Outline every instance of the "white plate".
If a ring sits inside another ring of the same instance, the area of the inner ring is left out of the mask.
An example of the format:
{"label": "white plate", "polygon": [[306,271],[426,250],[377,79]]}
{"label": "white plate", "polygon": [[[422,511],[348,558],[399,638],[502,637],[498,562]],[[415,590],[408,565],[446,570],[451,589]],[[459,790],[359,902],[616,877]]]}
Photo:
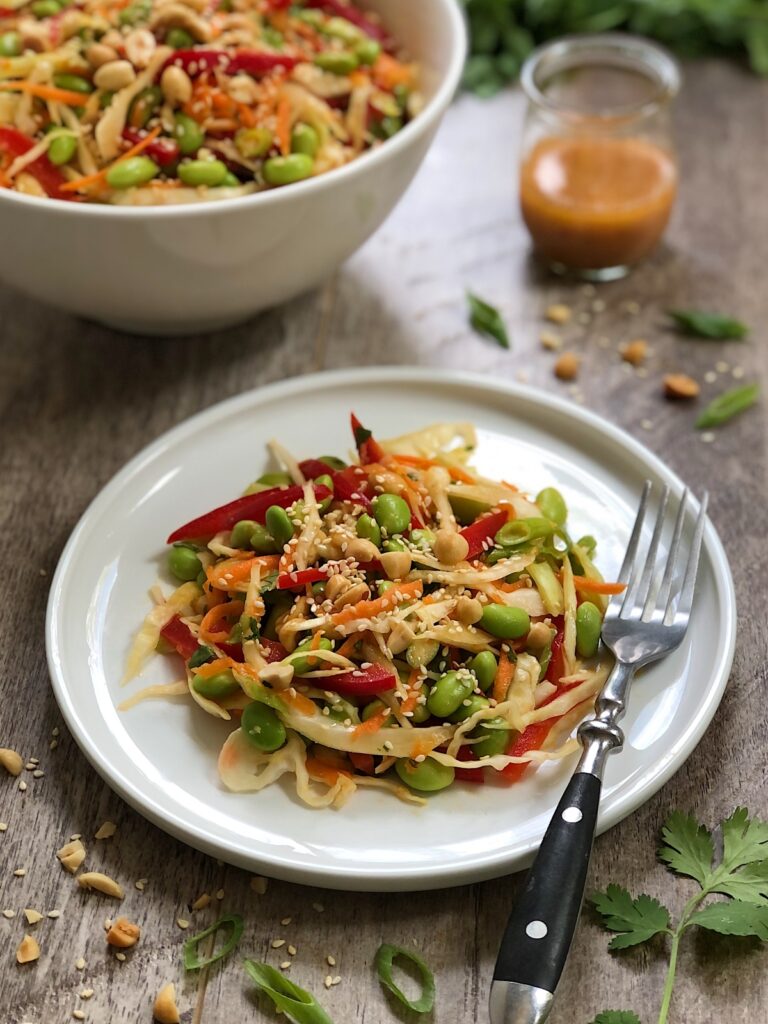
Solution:
{"label": "white plate", "polygon": [[[472,420],[479,430],[476,464],[489,475],[506,477],[531,492],[553,483],[566,495],[573,534],[593,533],[598,539],[598,563],[610,579],[618,570],[644,478],[667,483],[678,496],[683,484],[655,456],[621,431],[556,398],[513,384],[489,384],[483,378],[425,369],[403,368],[336,372],[300,378],[255,391],[209,409],[166,434],[131,461],[97,496],[72,534],[58,566],[48,604],[47,651],[55,693],[70,730],[93,765],[123,798],[166,831],[198,848],[252,870],[295,881],[352,890],[401,890],[456,885],[522,868],[538,845],[571,765],[548,765],[512,788],[460,784],[431,799],[425,808],[408,807],[387,794],[361,790],[341,811],[313,810],[300,804],[288,785],[246,795],[226,792],[217,778],[216,756],[229,727],[210,718],[187,699],[147,702],[123,714],[115,704],[146,684],[173,679],[172,659],[154,659],[141,678],[123,689],[119,682],[132,633],[149,608],[147,589],[156,581],[166,536],[175,526],[233,497],[266,468],[265,441],[275,436],[300,457],[349,451],[348,413],[351,409],[380,436],[397,434],[440,420]],[[627,736],[624,751],[609,761],[598,829],[608,829],[648,799],[686,760],[703,734],[720,701],[732,661],[735,638],[735,599],[727,559],[711,523],[707,525],[693,620],[684,646],[637,680],[624,726]]]}

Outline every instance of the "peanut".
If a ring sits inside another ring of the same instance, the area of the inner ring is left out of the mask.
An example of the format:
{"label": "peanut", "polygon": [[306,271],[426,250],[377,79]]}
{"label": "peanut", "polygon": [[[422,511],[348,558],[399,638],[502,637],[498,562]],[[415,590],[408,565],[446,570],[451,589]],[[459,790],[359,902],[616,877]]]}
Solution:
{"label": "peanut", "polygon": [[94,83],[98,88],[109,91],[117,91],[131,84],[136,79],[136,73],[132,64],[127,60],[114,60],[99,67],[94,75]]}
{"label": "peanut", "polygon": [[621,355],[623,360],[634,366],[640,366],[644,361],[648,352],[648,343],[643,339],[636,339],[629,342],[622,350]]}
{"label": "peanut", "polygon": [[192,81],[182,68],[170,65],[163,71],[160,83],[163,94],[167,102],[172,105],[182,105],[190,100],[192,93]]}
{"label": "peanut", "polygon": [[87,47],[85,54],[86,58],[93,67],[100,68],[101,66],[118,60],[118,52],[111,46],[100,43],[93,43]]}
{"label": "peanut", "polygon": [[483,606],[477,599],[463,596],[458,599],[455,609],[455,616],[457,620],[466,626],[472,625],[479,621],[483,613]]}
{"label": "peanut", "polygon": [[335,611],[339,611],[348,605],[352,605],[369,598],[371,593],[369,585],[363,581],[350,583],[349,586],[342,590],[338,597],[333,601],[333,606]]}
{"label": "peanut", "polygon": [[175,986],[172,982],[162,988],[158,993],[155,999],[153,1007],[153,1017],[160,1024],[180,1024],[180,1015],[176,1004],[175,995]]}
{"label": "peanut", "polygon": [[455,531],[443,528],[437,531],[436,538],[433,547],[435,555],[440,562],[449,565],[453,565],[466,559],[469,549],[469,545],[465,538]]}
{"label": "peanut", "polygon": [[389,580],[398,580],[404,578],[410,571],[412,563],[412,558],[409,552],[393,551],[395,552],[386,552],[380,555],[379,559]]}
{"label": "peanut", "polygon": [[114,880],[105,874],[98,872],[86,872],[77,878],[78,884],[83,888],[90,890],[95,890],[113,898],[121,900],[124,898],[124,891],[120,885]]}
{"label": "peanut", "polygon": [[394,627],[390,633],[387,643],[390,652],[394,655],[401,653],[406,649],[414,638],[415,634],[412,628],[406,622],[398,622]]}
{"label": "peanut", "polygon": [[347,544],[346,555],[358,562],[367,562],[375,560],[379,558],[379,550],[373,542],[363,538],[355,538]]}
{"label": "peanut", "polygon": [[107,839],[113,837],[117,830],[117,825],[110,821],[105,821],[95,833],[94,838],[98,840]]}
{"label": "peanut", "polygon": [[541,330],[539,337],[539,341],[543,348],[553,351],[559,350],[562,346],[562,341],[560,337],[551,330]]}
{"label": "peanut", "polygon": [[43,919],[43,915],[37,910],[30,908],[26,908],[24,912],[28,924],[33,925]]}
{"label": "peanut", "polygon": [[86,850],[81,840],[77,839],[66,844],[56,852],[56,855],[65,869],[71,873],[75,873],[83,863],[86,857]]}
{"label": "peanut", "polygon": [[538,622],[532,624],[527,637],[527,646],[533,653],[537,654],[542,652],[550,641],[553,635],[552,629],[543,622]]}
{"label": "peanut", "polygon": [[111,926],[106,936],[107,943],[112,946],[123,949],[132,947],[137,943],[140,937],[140,928],[124,917],[119,917]]}
{"label": "peanut", "polygon": [[125,37],[125,50],[128,60],[137,68],[143,69],[149,64],[155,52],[157,45],[155,37],[149,29],[135,29]]}
{"label": "peanut", "polygon": [[554,373],[560,380],[571,381],[576,379],[579,372],[581,359],[574,353],[569,351],[562,354],[556,362],[554,366]]}
{"label": "peanut", "polygon": [[0,763],[10,775],[17,776],[21,773],[24,765],[24,761],[20,755],[14,750],[7,748],[0,748]]}
{"label": "peanut", "polygon": [[696,398],[700,392],[700,385],[692,378],[683,374],[668,374],[663,379],[664,392],[667,398],[672,399],[677,399],[688,400]]}
{"label": "peanut", "polygon": [[548,306],[545,313],[547,319],[554,323],[561,324],[567,323],[572,318],[572,310],[569,306],[559,303]]}
{"label": "peanut", "polygon": [[18,947],[16,953],[16,959],[19,964],[25,964],[37,960],[40,955],[40,948],[38,943],[35,938],[29,935],[25,935]]}

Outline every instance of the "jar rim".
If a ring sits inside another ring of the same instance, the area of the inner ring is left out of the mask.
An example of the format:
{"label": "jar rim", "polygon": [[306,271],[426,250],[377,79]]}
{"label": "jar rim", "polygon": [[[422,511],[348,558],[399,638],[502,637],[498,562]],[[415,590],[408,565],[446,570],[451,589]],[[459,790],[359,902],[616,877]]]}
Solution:
{"label": "jar rim", "polygon": [[[522,87],[529,100],[538,106],[560,116],[589,120],[635,118],[651,114],[677,95],[681,84],[681,75],[678,63],[666,49],[642,37],[626,33],[603,33],[564,36],[541,45],[532,52],[523,64],[520,77]],[[587,114],[574,110],[567,104],[548,95],[540,78],[542,72],[572,69],[588,63],[612,65],[640,71],[657,84],[656,94],[635,103],[607,106],[599,112]]]}

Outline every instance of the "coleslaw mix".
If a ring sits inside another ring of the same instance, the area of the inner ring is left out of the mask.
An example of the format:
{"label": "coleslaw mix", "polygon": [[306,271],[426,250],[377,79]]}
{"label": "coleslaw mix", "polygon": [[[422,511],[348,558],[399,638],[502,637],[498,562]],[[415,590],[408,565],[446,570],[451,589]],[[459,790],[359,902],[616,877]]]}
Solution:
{"label": "coleslaw mix", "polygon": [[135,205],[159,205],[231,198],[300,181],[343,165],[397,133],[419,110],[418,73],[376,17],[342,0],[0,0],[0,186],[27,194],[64,200]]}
{"label": "coleslaw mix", "polygon": [[439,424],[381,444],[352,416],[356,454],[351,464],[329,455],[298,461],[276,441],[269,445],[282,470],[263,475],[239,498],[181,526],[169,536],[168,566],[181,585],[168,597],[155,587],[155,605],[138,633],[129,656],[125,679],[133,678],[157,649],[183,659],[184,677],[171,685],[150,687],[121,704],[124,710],[147,697],[187,694],[207,713],[236,725],[219,754],[219,772],[224,785],[234,791],[258,791],[285,775],[294,775],[299,797],[313,807],[340,806],[360,785],[387,789],[409,803],[458,782],[517,781],[527,768],[574,752],[573,727],[589,712],[606,675],[596,656],[606,599],[624,586],[604,582],[594,563],[595,539],[569,537],[565,500],[555,488],[545,488],[533,500],[508,482],[482,478],[469,464],[477,439],[470,423]]}

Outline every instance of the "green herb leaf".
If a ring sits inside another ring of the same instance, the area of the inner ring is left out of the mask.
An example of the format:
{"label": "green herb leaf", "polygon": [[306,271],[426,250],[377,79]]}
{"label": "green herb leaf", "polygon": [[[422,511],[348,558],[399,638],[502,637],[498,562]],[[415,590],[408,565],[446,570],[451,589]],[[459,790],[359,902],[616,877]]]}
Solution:
{"label": "green herb leaf", "polygon": [[[435,984],[434,975],[424,961],[411,950],[388,944],[382,944],[376,953],[375,966],[381,983],[398,998],[400,1002],[410,1009],[418,1013],[429,1013],[433,1008],[435,996]],[[393,977],[393,962],[398,958],[408,961],[416,967],[421,977],[422,985],[422,995],[416,1000],[410,1000],[396,984]]]}
{"label": "green herb leaf", "polygon": [[641,1024],[640,1018],[633,1011],[625,1011],[610,1010],[599,1013],[590,1024]]}
{"label": "green herb leaf", "polygon": [[739,867],[761,861],[768,856],[768,823],[757,819],[749,820],[747,808],[741,807],[736,809],[730,817],[721,823],[724,847],[723,856],[723,866],[732,871]]}
{"label": "green herb leaf", "polygon": [[201,644],[189,659],[188,664],[189,668],[193,669],[213,659],[214,653],[210,648]]}
{"label": "green herb leaf", "polygon": [[[186,970],[197,970],[216,962],[229,954],[237,945],[242,935],[244,927],[243,917],[236,914],[229,914],[223,916],[213,924],[184,943],[183,952],[184,963]],[[198,957],[197,948],[204,939],[220,930],[223,929],[229,933],[220,949],[203,958]]]}
{"label": "green herb leaf", "polygon": [[744,323],[724,315],[696,310],[670,310],[669,314],[684,333],[697,337],[720,340],[729,339],[742,339],[748,332],[749,328]]}
{"label": "green herb leaf", "polygon": [[699,825],[691,816],[674,811],[662,827],[663,844],[658,851],[659,857],[676,873],[691,876],[703,887],[711,869],[714,850],[711,834],[703,825]]}
{"label": "green herb leaf", "polygon": [[768,906],[756,906],[750,903],[729,900],[712,903],[691,915],[687,923],[726,935],[755,936],[768,942]]}
{"label": "green herb leaf", "polygon": [[719,395],[705,408],[696,421],[696,428],[703,429],[719,426],[727,422],[735,416],[745,411],[757,402],[760,392],[759,385],[755,383],[732,389]]}
{"label": "green herb leaf", "polygon": [[617,885],[611,884],[604,893],[595,893],[590,899],[602,917],[604,925],[607,929],[621,933],[613,937],[608,948],[614,950],[627,948],[644,942],[668,929],[670,921],[668,910],[657,901],[645,894],[633,899],[627,890]]}
{"label": "green herb leaf", "polygon": [[311,994],[289,980],[278,970],[267,964],[245,959],[244,968],[255,985],[271,999],[276,1008],[297,1024],[333,1024],[332,1020]]}
{"label": "green herb leaf", "polygon": [[493,338],[502,348],[509,349],[510,345],[507,329],[503,319],[497,309],[472,293],[467,292],[467,299],[469,307],[469,323],[478,334]]}

